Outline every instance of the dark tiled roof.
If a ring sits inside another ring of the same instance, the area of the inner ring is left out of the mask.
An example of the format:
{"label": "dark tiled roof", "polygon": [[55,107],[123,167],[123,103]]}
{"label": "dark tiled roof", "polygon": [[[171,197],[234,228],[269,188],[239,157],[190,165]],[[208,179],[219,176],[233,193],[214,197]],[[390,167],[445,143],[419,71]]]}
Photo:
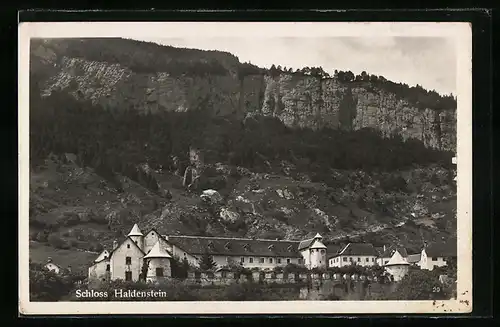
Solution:
{"label": "dark tiled roof", "polygon": [[428,257],[456,257],[457,255],[456,242],[453,240],[446,244],[442,243],[438,244],[435,243],[427,246],[425,249],[426,253]]}
{"label": "dark tiled roof", "polygon": [[384,248],[382,247],[375,247],[375,249],[377,252],[380,257],[384,252]]}
{"label": "dark tiled roof", "polygon": [[298,248],[299,251],[310,246],[314,241],[314,238],[310,238],[312,239],[308,239],[306,240],[300,241]]}
{"label": "dark tiled roof", "polygon": [[212,237],[190,236],[168,236],[168,241],[189,253],[194,254],[202,254],[206,251],[213,255],[242,256],[263,256],[261,257],[272,256],[301,258],[298,248],[299,242],[295,241],[267,240],[232,238]]}
{"label": "dark tiled roof", "polygon": [[339,254],[344,255],[358,255],[373,256],[377,256],[378,254],[374,247],[371,243],[350,243],[340,251]]}
{"label": "dark tiled roof", "polygon": [[409,256],[405,259],[407,259],[408,263],[412,263],[419,262],[421,257],[421,256],[420,252],[419,254],[415,254],[407,255]]}
{"label": "dark tiled roof", "polygon": [[328,244],[326,253],[327,251],[328,258],[331,258],[336,256],[337,254],[342,248],[340,245],[334,244]]}

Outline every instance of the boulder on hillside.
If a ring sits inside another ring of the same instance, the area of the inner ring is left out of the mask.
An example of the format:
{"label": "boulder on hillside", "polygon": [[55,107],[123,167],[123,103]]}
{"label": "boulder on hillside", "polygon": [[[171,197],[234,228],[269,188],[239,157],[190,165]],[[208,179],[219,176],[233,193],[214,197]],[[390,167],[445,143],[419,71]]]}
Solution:
{"label": "boulder on hillside", "polygon": [[200,197],[206,202],[208,202],[212,204],[216,204],[222,202],[222,196],[217,191],[212,189],[208,189],[203,191]]}

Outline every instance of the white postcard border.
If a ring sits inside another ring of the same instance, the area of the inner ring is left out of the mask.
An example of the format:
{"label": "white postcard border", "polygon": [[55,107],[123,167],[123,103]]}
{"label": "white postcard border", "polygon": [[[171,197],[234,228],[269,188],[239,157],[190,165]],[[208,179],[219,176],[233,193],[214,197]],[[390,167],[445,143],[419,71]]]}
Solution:
{"label": "white postcard border", "polygon": [[[74,23],[20,23],[19,28],[19,119],[18,127],[19,193],[19,311],[25,315],[51,315],[142,314],[332,314],[415,313],[431,314],[438,313],[467,313],[472,311],[472,71],[472,31],[469,23],[375,23],[368,22],[332,23],[245,23],[171,22],[167,23],[123,22],[116,23],[100,22],[78,22]],[[29,302],[29,125],[29,38],[46,37],[129,37],[166,38],[182,36],[215,37],[288,37],[381,36],[439,36],[454,37],[457,47],[457,228],[458,243],[457,250],[457,300],[437,301],[307,301],[179,302]]]}

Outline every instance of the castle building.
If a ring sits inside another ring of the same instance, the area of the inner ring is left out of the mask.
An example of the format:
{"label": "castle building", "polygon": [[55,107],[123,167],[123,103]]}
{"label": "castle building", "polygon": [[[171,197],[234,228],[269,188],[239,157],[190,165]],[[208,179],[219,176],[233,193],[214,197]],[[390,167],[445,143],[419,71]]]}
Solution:
{"label": "castle building", "polygon": [[362,266],[372,266],[376,264],[376,260],[378,256],[378,252],[372,244],[368,243],[349,243],[336,253],[333,253],[328,259],[328,267],[341,267],[350,265],[354,264]]}
{"label": "castle building", "polygon": [[[114,242],[113,247],[110,251],[104,249],[89,268],[89,284],[119,279],[127,281],[137,281],[141,279],[154,282],[171,277],[171,259],[187,260],[190,265],[199,266],[200,260],[204,254],[210,254],[218,268],[237,263],[246,268],[272,269],[278,266],[285,266],[289,264],[305,265],[308,269],[327,267],[327,248],[322,242],[322,237],[318,234],[313,238],[303,241],[296,241],[217,237],[162,235],[154,228],[144,235],[136,223],[122,243]],[[145,277],[140,274],[146,273]],[[147,264],[147,269],[143,266]]]}
{"label": "castle building", "polygon": [[312,238],[300,241],[195,236],[163,235],[153,228],[144,235],[136,223],[123,241],[114,241],[112,249],[102,251],[88,269],[88,281],[90,285],[117,279],[128,281],[145,280],[151,282],[157,282],[172,276],[172,260],[186,261],[192,266],[198,266],[202,257],[206,254],[211,256],[217,268],[227,267],[235,263],[247,268],[269,269],[290,264],[302,265],[309,269],[332,267],[342,267],[350,265],[371,266],[378,265],[384,267],[394,278],[399,280],[406,274],[409,265],[418,265],[422,269],[432,269],[436,266],[443,266],[454,255],[434,247],[425,247],[420,254],[408,256],[404,248],[390,247],[379,253],[371,243],[350,243],[339,248],[335,245],[326,246],[321,235],[317,234]]}

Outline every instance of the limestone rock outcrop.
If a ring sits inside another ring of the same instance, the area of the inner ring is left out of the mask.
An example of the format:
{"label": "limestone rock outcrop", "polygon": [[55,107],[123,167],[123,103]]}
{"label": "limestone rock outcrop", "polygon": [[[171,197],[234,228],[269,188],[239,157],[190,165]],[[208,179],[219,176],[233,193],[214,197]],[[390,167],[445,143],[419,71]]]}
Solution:
{"label": "limestone rock outcrop", "polygon": [[238,76],[230,71],[225,75],[171,75],[166,72],[147,73],[114,63],[92,61],[69,55],[58,55],[42,43],[32,50],[31,71],[41,80],[37,82],[41,96],[47,96],[56,91],[65,91],[77,99],[86,100],[103,107],[118,110],[132,109],[153,113],[159,111],[183,112],[202,108],[214,115],[234,115],[243,118],[255,115],[274,116],[290,127],[306,127],[316,129],[325,127],[357,130],[368,127],[376,129],[386,136],[399,135],[404,139],[416,139],[422,141],[426,146],[443,150],[456,151],[456,110],[443,110],[419,109],[403,99],[398,99],[394,94],[365,85],[348,87],[336,78],[326,78],[283,72],[274,76],[264,75],[252,75]]}

